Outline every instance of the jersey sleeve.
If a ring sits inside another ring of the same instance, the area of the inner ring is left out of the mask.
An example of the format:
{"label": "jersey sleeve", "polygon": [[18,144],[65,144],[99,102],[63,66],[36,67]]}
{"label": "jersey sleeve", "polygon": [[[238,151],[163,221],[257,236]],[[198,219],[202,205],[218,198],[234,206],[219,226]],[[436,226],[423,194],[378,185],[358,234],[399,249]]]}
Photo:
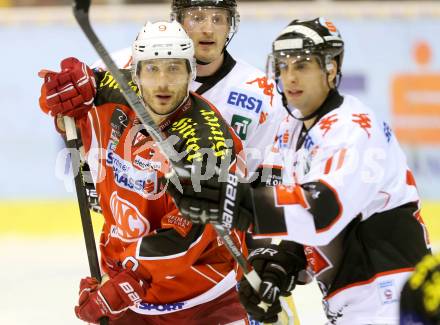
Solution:
{"label": "jersey sleeve", "polygon": [[291,185],[279,185],[273,188],[274,193],[275,205],[283,209],[285,222],[287,230],[287,238],[304,244],[316,246],[325,245],[329,242],[356,217],[360,216],[367,206],[374,198],[380,187],[381,175],[384,171],[382,160],[387,158],[380,132],[375,131],[376,125],[370,131],[359,127],[351,120],[344,120],[340,119],[321,139],[318,144],[308,150],[303,149],[298,152],[295,160],[286,163],[293,163],[295,167]]}

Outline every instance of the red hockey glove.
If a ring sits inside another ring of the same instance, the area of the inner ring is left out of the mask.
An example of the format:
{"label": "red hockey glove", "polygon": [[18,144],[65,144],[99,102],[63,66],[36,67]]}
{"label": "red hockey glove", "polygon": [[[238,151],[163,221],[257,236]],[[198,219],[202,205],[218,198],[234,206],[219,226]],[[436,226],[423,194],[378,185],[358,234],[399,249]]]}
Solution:
{"label": "red hockey glove", "polygon": [[132,271],[126,270],[106,282],[100,288],[97,279],[89,277],[82,279],[80,283],[79,302],[78,306],[75,306],[75,313],[78,318],[86,322],[95,324],[99,323],[99,319],[103,317],[107,317],[111,320],[121,317],[128,308],[137,304],[143,300],[140,298],[146,294],[146,288]]}
{"label": "red hockey glove", "polygon": [[75,58],[66,58],[61,63],[61,72],[56,72],[45,70],[39,71],[39,76],[45,79],[42,87],[39,101],[41,109],[46,113],[50,113],[53,117],[59,114],[76,118],[80,118],[86,115],[88,111],[92,108],[94,97],[96,93],[96,84],[93,72],[86,64],[81,62]]}

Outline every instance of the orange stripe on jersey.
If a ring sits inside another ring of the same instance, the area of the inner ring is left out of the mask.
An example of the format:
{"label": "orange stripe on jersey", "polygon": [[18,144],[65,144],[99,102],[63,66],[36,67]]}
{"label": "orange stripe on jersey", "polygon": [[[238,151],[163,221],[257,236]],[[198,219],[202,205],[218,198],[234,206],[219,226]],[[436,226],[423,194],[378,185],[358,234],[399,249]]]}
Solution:
{"label": "orange stripe on jersey", "polygon": [[406,175],[406,181],[407,185],[413,186],[417,186],[416,185],[415,179],[411,171],[409,170],[407,170]]}
{"label": "orange stripe on jersey", "polygon": [[330,157],[327,161],[325,167],[324,174],[329,174],[332,164],[333,157]]}
{"label": "orange stripe on jersey", "polygon": [[339,198],[337,191],[331,186],[326,182],[324,180],[320,179],[319,182],[323,184],[334,193],[339,209],[339,213],[334,219],[327,227],[317,230],[317,233],[321,233],[327,231],[339,220],[342,215],[343,209],[343,207]]}
{"label": "orange stripe on jersey", "polygon": [[123,67],[123,69],[125,69],[129,67],[132,63],[132,57],[131,55],[129,59]]}
{"label": "orange stripe on jersey", "polygon": [[345,155],[347,150],[348,149],[344,148],[340,151],[338,162],[336,169],[337,170],[341,168],[343,164],[345,157]]}

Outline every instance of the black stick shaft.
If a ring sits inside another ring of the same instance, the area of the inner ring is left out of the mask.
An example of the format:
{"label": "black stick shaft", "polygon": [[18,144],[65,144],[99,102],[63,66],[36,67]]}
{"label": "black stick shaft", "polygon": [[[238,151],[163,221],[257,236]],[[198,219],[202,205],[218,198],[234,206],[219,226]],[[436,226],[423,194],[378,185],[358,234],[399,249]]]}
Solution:
{"label": "black stick shaft", "polygon": [[[88,259],[91,276],[95,278],[101,283],[101,275],[93,228],[92,222],[85,189],[81,167],[80,151],[79,149],[78,140],[74,119],[69,117],[64,117],[65,127],[66,127],[67,145],[71,155],[72,170],[74,174],[74,179],[81,220]],[[100,325],[107,325],[109,321],[105,318],[100,319]]]}

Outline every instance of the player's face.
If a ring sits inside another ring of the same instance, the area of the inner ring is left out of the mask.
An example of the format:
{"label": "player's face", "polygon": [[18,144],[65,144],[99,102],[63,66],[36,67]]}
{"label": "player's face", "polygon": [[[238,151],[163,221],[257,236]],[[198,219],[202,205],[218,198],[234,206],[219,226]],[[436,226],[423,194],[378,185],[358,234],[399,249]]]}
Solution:
{"label": "player's face", "polygon": [[154,112],[160,114],[167,114],[172,112],[181,104],[188,92],[189,73],[185,59],[154,59],[140,62],[140,67],[138,71],[139,80],[142,91],[143,100],[147,105],[151,107]]}
{"label": "player's face", "polygon": [[189,36],[193,40],[195,47],[195,57],[202,62],[210,63],[219,58],[221,55],[229,33],[231,19],[229,11],[225,9],[195,7],[184,10],[181,21],[183,27]]}
{"label": "player's face", "polygon": [[278,60],[278,66],[283,87],[283,91],[290,106],[292,106],[300,110],[303,116],[313,113],[323,102],[327,96],[330,89],[326,74],[322,69],[317,57],[311,56],[304,56],[298,57],[285,57]]}

